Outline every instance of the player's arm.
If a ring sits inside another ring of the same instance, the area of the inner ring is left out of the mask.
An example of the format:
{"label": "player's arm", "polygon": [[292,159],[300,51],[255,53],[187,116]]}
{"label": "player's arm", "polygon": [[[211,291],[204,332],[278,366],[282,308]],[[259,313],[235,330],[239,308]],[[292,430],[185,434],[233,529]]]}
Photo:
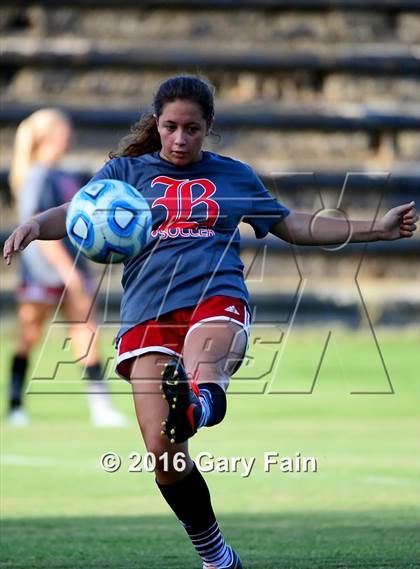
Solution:
{"label": "player's arm", "polygon": [[376,221],[360,221],[331,218],[318,216],[315,218],[313,214],[292,212],[283,220],[270,227],[270,233],[288,242],[298,245],[321,245],[364,242],[383,240],[392,240],[411,237],[416,229],[416,222],[419,218],[416,213],[415,203],[411,202],[391,209],[380,219]]}
{"label": "player's arm", "polygon": [[66,214],[69,204],[67,203],[58,207],[52,208],[41,213],[16,228],[5,242],[3,253],[6,264],[10,265],[13,254],[24,249],[33,241],[37,239],[44,240],[53,240],[62,239],[66,234]]}

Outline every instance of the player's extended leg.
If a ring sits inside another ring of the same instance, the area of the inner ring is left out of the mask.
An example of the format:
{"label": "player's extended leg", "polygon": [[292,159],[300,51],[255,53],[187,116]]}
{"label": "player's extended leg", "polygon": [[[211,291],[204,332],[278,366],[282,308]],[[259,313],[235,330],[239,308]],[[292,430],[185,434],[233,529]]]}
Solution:
{"label": "player's extended leg", "polygon": [[169,406],[169,410],[164,429],[170,440],[174,442],[182,442],[192,436],[199,427],[216,425],[222,421],[226,412],[226,396],[225,392],[229,383],[230,377],[239,366],[246,352],[247,342],[246,332],[239,324],[229,321],[217,321],[213,322],[203,322],[200,326],[196,327],[187,335],[184,346],[183,357],[184,366],[175,359],[171,360],[165,369],[163,375],[162,387]]}
{"label": "player's extended leg", "polygon": [[79,361],[86,366],[86,372],[89,383],[88,399],[91,418],[93,425],[103,427],[122,426],[127,423],[126,418],[113,407],[103,375],[104,371],[101,362],[98,343],[97,325],[91,310],[93,300],[86,294],[79,297],[67,297],[61,308],[67,323],[73,351]]}
{"label": "player's extended leg", "polygon": [[[172,445],[166,436],[162,434],[161,420],[168,412],[168,405],[161,395],[160,387],[163,364],[169,361],[169,356],[158,353],[150,353],[138,357],[133,364],[130,375],[134,401],[138,421],[147,450],[155,455],[156,463],[155,475],[158,487],[164,498],[184,527],[203,562],[205,567],[241,569],[239,558],[226,543],[219,529],[211,503],[209,491],[204,479],[189,455],[187,442]],[[176,466],[182,464],[175,459],[177,453],[182,453],[186,468],[177,470]]]}
{"label": "player's extended leg", "polygon": [[31,351],[41,338],[44,323],[48,316],[51,309],[50,305],[45,303],[23,302],[19,305],[18,312],[18,338],[15,353],[12,359],[9,398],[10,415],[9,420],[12,424],[19,425],[23,425],[27,423],[28,419],[22,408],[23,402],[23,393],[27,368]]}
{"label": "player's extended leg", "polygon": [[[160,387],[161,373],[165,362],[169,361],[169,356],[159,353],[149,353],[136,358],[132,367],[130,376],[136,413],[142,436],[148,452],[154,454],[156,461],[156,481],[161,484],[170,484],[182,479],[191,471],[193,464],[189,456],[187,442],[180,444],[171,444],[166,436],[162,435],[162,418],[168,413],[168,405],[161,395]],[[182,453],[185,457],[185,468],[178,472],[174,466],[173,456],[177,453]],[[163,460],[158,458],[168,452],[168,464]]]}

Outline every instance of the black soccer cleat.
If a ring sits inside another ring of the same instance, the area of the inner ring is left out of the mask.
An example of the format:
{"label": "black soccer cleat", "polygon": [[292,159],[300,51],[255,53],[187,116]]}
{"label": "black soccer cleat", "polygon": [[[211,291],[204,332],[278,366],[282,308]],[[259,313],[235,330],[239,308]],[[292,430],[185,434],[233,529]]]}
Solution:
{"label": "black soccer cleat", "polygon": [[162,429],[161,434],[166,434],[172,443],[182,443],[194,435],[197,431],[197,425],[202,412],[202,407],[199,398],[199,388],[195,381],[189,379],[183,366],[179,360],[173,358],[166,364],[162,374],[161,390],[163,391],[163,397],[167,400],[169,407],[169,412],[167,418],[162,424]]}
{"label": "black soccer cleat", "polygon": [[203,565],[203,569],[243,569],[243,567],[239,556],[232,548],[232,553],[233,557],[232,562],[227,566],[220,567],[214,566],[209,566],[205,564]]}

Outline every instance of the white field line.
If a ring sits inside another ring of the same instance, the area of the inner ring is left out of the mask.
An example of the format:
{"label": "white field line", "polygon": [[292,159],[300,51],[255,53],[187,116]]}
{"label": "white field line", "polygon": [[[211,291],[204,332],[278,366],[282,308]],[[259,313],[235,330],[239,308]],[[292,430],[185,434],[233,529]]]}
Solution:
{"label": "white field line", "polygon": [[400,486],[404,486],[413,485],[414,481],[409,479],[396,477],[379,476],[371,475],[367,475],[369,476],[364,476],[360,478],[361,481],[369,483],[379,485],[377,484]]}
{"label": "white field line", "polygon": [[93,469],[97,470],[99,468],[99,462],[96,464],[91,461],[76,461],[62,460],[64,461],[55,460],[44,457],[36,457],[20,455],[7,454],[0,457],[0,465],[10,466],[44,468],[62,468],[69,469],[73,467],[83,467],[89,470]]}

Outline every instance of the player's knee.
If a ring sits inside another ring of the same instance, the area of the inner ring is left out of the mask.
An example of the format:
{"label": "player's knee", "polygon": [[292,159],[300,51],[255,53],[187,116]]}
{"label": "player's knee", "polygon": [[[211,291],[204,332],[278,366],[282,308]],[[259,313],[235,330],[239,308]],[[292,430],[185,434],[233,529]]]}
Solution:
{"label": "player's knee", "polygon": [[199,365],[193,366],[188,366],[187,371],[188,375],[193,378],[202,381],[214,382],[220,385],[225,389],[228,387],[230,377],[225,368],[225,362],[223,361],[209,362],[202,361]]}

